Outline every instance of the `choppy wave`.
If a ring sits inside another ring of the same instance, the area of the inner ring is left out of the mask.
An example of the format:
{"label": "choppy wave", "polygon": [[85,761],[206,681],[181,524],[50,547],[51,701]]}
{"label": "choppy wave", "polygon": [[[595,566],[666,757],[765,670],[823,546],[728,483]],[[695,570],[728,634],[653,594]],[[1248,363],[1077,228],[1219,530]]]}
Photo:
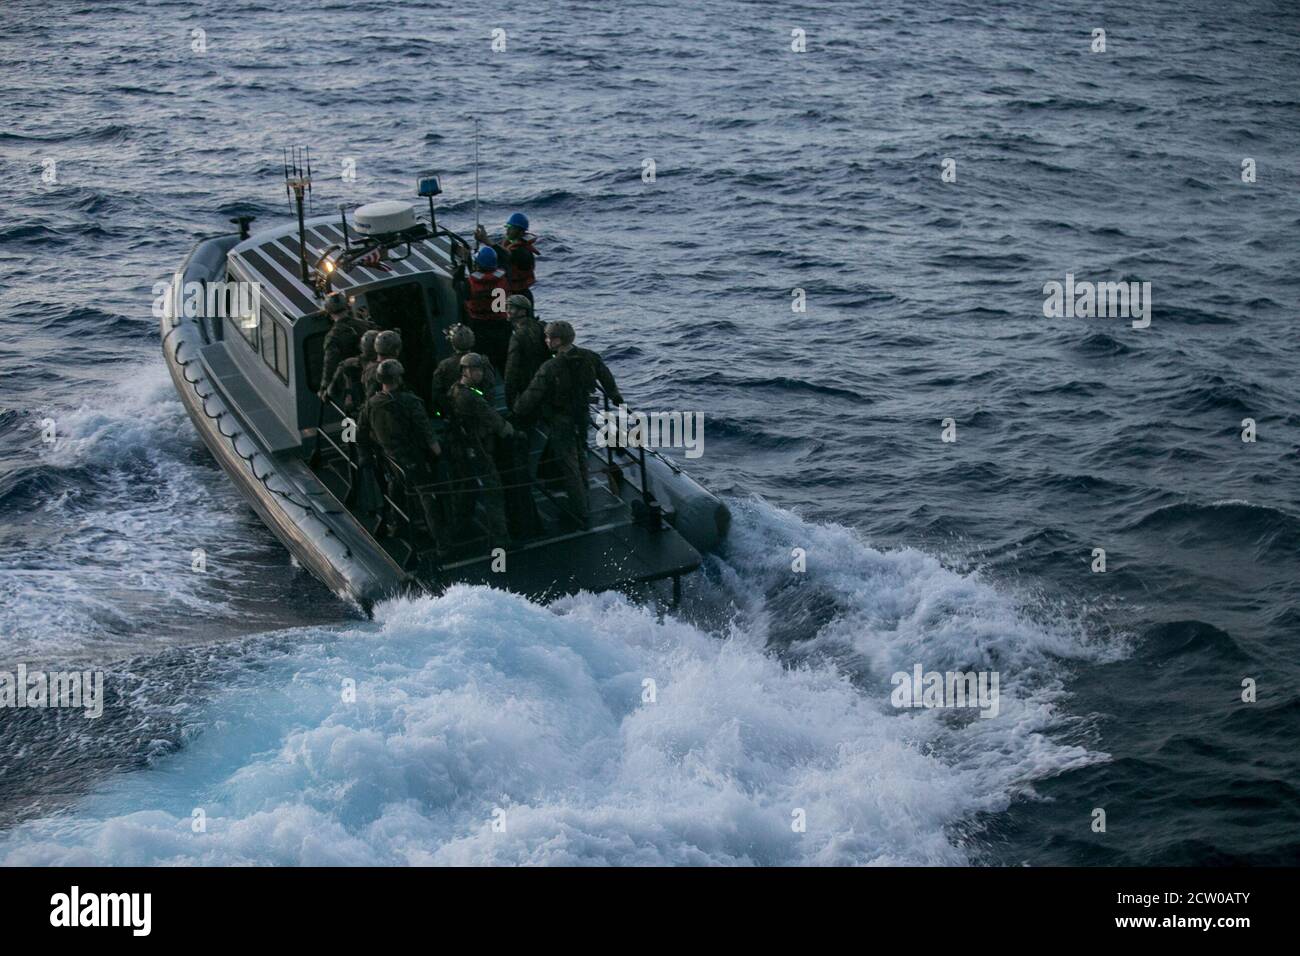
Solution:
{"label": "choppy wave", "polygon": [[[0,552],[0,630],[7,635],[2,660],[109,659],[174,639],[176,630],[233,616],[235,592],[255,579],[259,554],[288,570],[288,558],[256,521],[202,446],[160,362],[131,370],[121,383],[106,387],[98,400],[68,409],[35,409],[11,429],[25,446],[27,463],[14,468],[0,484],[4,547]],[[39,439],[44,421],[53,423],[54,441],[48,445]],[[166,621],[170,628],[160,633],[142,624],[152,620]],[[194,571],[194,549],[204,551],[203,572]]]}
{"label": "choppy wave", "polygon": [[[715,572],[752,588],[757,578],[775,588],[761,607],[745,606],[721,636],[613,595],[579,595],[544,608],[503,592],[458,586],[440,597],[382,603],[373,623],[292,631],[251,640],[240,651],[249,669],[225,677],[189,721],[204,730],[144,771],[111,779],[68,811],[20,823],[0,837],[0,858],[7,864],[677,864],[961,864],[979,858],[979,845],[953,828],[1032,792],[1035,781],[1105,759],[1063,709],[1058,659],[1098,654],[1078,633],[1033,622],[989,584],[951,572],[921,552],[880,553],[844,529],[816,527],[757,502],[741,506],[740,534]],[[995,667],[1003,674],[999,717],[968,719],[937,711],[896,711],[889,703],[889,675],[915,661],[933,669]],[[784,654],[772,652],[774,621],[790,608],[775,584],[792,539],[811,545],[807,581],[790,587],[818,589],[841,609]],[[193,830],[196,810],[204,816],[205,832]]]}
{"label": "choppy wave", "polygon": [[[103,663],[128,701],[99,722],[1,714],[0,761],[22,752],[0,800],[5,859],[379,861],[973,862],[998,853],[979,832],[991,810],[1003,861],[1170,863],[1281,858],[1294,844],[1295,664],[1287,643],[1300,629],[1298,561],[1293,235],[1300,219],[1285,157],[1300,153],[1294,110],[1295,24],[1136,2],[1152,33],[1179,40],[1154,59],[1118,35],[1104,56],[1020,10],[921,18],[899,0],[881,0],[874,35],[810,28],[807,55],[790,52],[785,12],[757,3],[739,29],[716,2],[626,6],[572,44],[571,12],[545,0],[520,13],[503,55],[456,18],[432,33],[419,6],[388,4],[357,31],[355,4],[317,9],[318,29],[351,38],[342,56],[324,57],[278,6],[233,7],[208,56],[154,41],[153,7],[82,4],[53,17],[35,0],[7,0],[13,36],[0,229],[0,659]],[[552,612],[486,592],[390,606],[379,624],[364,624],[292,563],[204,452],[150,349],[149,285],[171,272],[194,239],[254,213],[260,226],[287,222],[280,149],[288,142],[313,144],[316,207],[410,196],[413,171],[436,166],[445,176],[439,221],[463,233],[524,209],[543,239],[537,298],[544,317],[570,319],[639,406],[704,408],[711,451],[688,467],[708,487],[799,507],[828,525],[741,500],[732,545],[689,583],[681,619],[661,622],[611,596],[577,598]],[[883,709],[890,671],[916,659],[928,667],[998,667],[1007,680],[1004,717],[976,722]],[[1041,284],[1066,275],[1153,282],[1152,326],[1042,318]],[[1103,791],[1149,807],[1146,842],[1078,838],[1078,811]],[[951,53],[974,28],[1021,38],[1015,57]],[[320,687],[347,671],[372,689],[370,711],[348,711]],[[1278,694],[1245,711],[1233,702],[1242,670]],[[658,710],[639,705],[637,673],[651,668],[668,682]],[[470,115],[427,104],[476,104],[483,159],[476,182]],[[511,690],[536,724],[487,712]],[[486,817],[503,806],[514,842],[490,842]],[[34,438],[43,416],[56,418],[64,444],[48,450]],[[331,134],[302,105],[330,89]],[[796,796],[810,814],[798,841],[787,816]],[[188,827],[200,803],[213,822],[202,841]],[[1184,35],[1214,27],[1214,57]],[[1260,423],[1257,444],[1237,440],[1243,417]],[[576,690],[541,666],[562,656]],[[793,547],[807,548],[808,574],[788,570]],[[1257,182],[1240,181],[1244,155],[1260,159]],[[208,572],[189,572],[192,548],[207,550]],[[1089,570],[1096,547],[1112,555],[1106,574]],[[938,424],[958,421],[958,442],[940,443]],[[1238,829],[1231,815],[1267,791]],[[357,159],[355,183],[338,175],[343,158]],[[940,179],[943,158],[957,160],[957,181]],[[528,624],[548,639],[501,633]]]}

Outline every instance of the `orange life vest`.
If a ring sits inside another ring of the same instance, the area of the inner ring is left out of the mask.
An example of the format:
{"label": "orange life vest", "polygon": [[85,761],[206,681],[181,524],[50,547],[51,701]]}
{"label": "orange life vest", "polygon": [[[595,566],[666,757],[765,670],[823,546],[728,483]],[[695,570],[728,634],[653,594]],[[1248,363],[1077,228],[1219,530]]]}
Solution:
{"label": "orange life vest", "polygon": [[[535,265],[530,265],[525,269],[514,264],[513,256],[507,256],[506,263],[508,272],[507,279],[509,294],[519,294],[526,291],[535,284]],[[501,247],[512,253],[517,248],[526,248],[535,258],[537,254],[535,245],[536,237],[531,234],[525,234],[521,239],[504,241]]]}
{"label": "orange life vest", "polygon": [[[490,272],[478,271],[471,272],[467,274],[468,290],[466,309],[470,318],[476,320],[506,320],[505,298],[509,294],[505,270],[499,268]],[[501,311],[493,311],[495,289],[501,288],[505,293],[500,300]]]}

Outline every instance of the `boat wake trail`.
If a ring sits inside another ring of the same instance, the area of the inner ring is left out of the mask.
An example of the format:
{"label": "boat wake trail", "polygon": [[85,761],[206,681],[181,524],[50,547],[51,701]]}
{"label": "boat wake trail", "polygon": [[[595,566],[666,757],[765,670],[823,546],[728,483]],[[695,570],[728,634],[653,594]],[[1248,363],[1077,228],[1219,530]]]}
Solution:
{"label": "boat wake trail", "polygon": [[[260,598],[273,608],[271,588],[300,583],[287,554],[259,524],[201,444],[164,370],[152,361],[145,369],[132,368],[126,381],[103,387],[100,401],[73,409],[47,409],[12,420],[4,430],[5,459],[15,466],[0,478],[0,628],[6,639],[0,662],[110,661],[175,643],[179,635],[195,629],[211,634],[215,622],[224,621],[237,633],[240,618],[253,618],[242,630],[264,630],[288,620],[255,613]],[[42,422],[53,423],[54,442],[41,442]],[[202,552],[201,570],[196,570],[196,552]],[[153,626],[161,620],[167,623],[166,633]]]}
{"label": "boat wake trail", "polygon": [[[1069,660],[1112,654],[1064,626],[1038,624],[990,586],[917,552],[878,553],[841,528],[810,525],[760,502],[740,503],[729,551],[708,570],[715,585],[735,595],[735,612],[721,628],[658,615],[616,594],[580,595],[543,607],[501,591],[457,586],[440,597],[385,602],[372,622],[282,631],[226,643],[220,664],[193,647],[186,666],[171,656],[172,674],[206,671],[202,697],[176,703],[194,732],[183,746],[136,773],[118,774],[58,816],[31,818],[0,833],[0,860],[7,864],[85,863],[150,864],[958,864],[980,862],[979,819],[1032,792],[1033,781],[1107,757],[1089,743],[1088,721],[1064,712],[1062,683]],[[890,673],[916,664],[931,670],[990,668],[1001,671],[999,716],[984,720],[965,710],[900,710],[890,705]],[[807,542],[808,572],[788,584],[790,542]]]}

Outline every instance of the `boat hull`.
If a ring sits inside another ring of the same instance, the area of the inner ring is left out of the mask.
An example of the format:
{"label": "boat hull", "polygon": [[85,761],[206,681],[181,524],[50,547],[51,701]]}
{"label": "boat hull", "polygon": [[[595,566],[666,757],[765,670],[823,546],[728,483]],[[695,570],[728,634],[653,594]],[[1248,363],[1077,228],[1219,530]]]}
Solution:
{"label": "boat hull", "polygon": [[[303,567],[341,596],[351,599],[367,609],[379,598],[403,590],[416,582],[381,549],[366,546],[364,531],[314,477],[298,453],[270,454],[253,439],[251,431],[226,399],[198,353],[211,342],[204,316],[176,315],[182,296],[174,294],[162,318],[162,348],[166,364],[180,399],[206,447],[264,523]],[[238,237],[231,236],[201,241],[172,281],[182,284],[222,279],[225,253]]]}

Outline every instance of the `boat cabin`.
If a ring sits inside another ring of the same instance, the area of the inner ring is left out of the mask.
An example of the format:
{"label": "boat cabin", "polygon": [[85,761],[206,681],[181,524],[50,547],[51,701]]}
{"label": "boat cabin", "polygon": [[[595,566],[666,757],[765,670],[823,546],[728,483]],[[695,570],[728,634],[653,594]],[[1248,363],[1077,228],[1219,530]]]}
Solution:
{"label": "boat cabin", "polygon": [[[322,310],[323,297],[316,283],[302,281],[301,260],[305,258],[314,274],[334,264],[331,257],[363,239],[350,229],[346,241],[341,221],[322,218],[305,221],[305,250],[300,250],[299,232],[294,225],[259,232],[238,243],[227,256],[227,292],[231,301],[214,333],[215,342],[204,349],[204,358],[225,385],[240,392],[230,396],[247,415],[249,423],[269,449],[279,452],[302,448],[323,417],[319,393],[324,362],[323,343],[331,323]],[[385,256],[330,269],[330,286],[349,295],[355,314],[382,328],[401,332],[407,385],[429,404],[431,376],[437,362],[451,353],[445,331],[461,319],[462,311],[451,251],[464,242],[450,232],[411,240]],[[241,315],[235,283],[256,284],[255,314]]]}

